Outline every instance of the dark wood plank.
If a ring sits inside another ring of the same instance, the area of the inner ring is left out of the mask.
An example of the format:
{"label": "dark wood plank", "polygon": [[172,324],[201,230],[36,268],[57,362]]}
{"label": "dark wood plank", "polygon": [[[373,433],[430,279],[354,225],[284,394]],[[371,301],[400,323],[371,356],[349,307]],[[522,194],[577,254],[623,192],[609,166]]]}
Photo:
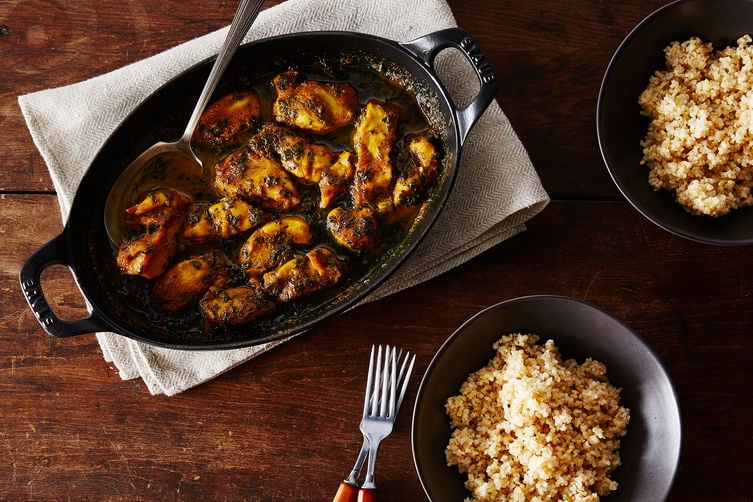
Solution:
{"label": "dark wood plank", "polygon": [[[753,400],[753,302],[753,264],[750,248],[722,248],[687,242],[654,227],[619,197],[602,164],[596,143],[594,117],[599,83],[612,53],[629,29],[663,2],[551,1],[450,2],[459,24],[473,33],[501,79],[500,100],[555,201],[520,235],[436,279],[350,312],[206,384],[171,398],[150,395],[141,381],[122,381],[114,368],[104,362],[94,335],[58,340],[45,335],[25,303],[18,284],[18,269],[31,253],[62,230],[57,203],[46,168],[34,146],[16,104],[17,95],[95,76],[228,24],[236,2],[113,2],[31,0],[0,4],[0,51],[3,63],[0,73],[0,158],[4,159],[0,176],[0,289],[3,301],[0,311],[0,443],[5,461],[0,464],[0,499],[225,500],[328,500],[351,467],[362,439],[358,431],[364,371],[371,343],[394,343],[418,352],[417,369],[394,433],[381,445],[378,478],[380,498],[386,501],[422,500],[423,495],[413,467],[410,450],[410,412],[420,376],[441,343],[470,316],[496,302],[528,294],[554,293],[585,299],[615,314],[638,332],[663,361],[674,382],[681,407],[684,434],[681,464],[670,500],[750,501]],[[68,271],[59,265],[46,271],[42,283],[57,313],[69,318],[85,316],[84,304]]]}
{"label": "dark wood plank", "polygon": [[622,40],[639,21],[666,2],[658,1],[630,2],[520,2],[508,0],[488,3],[455,1],[451,2],[458,24],[471,31],[491,63],[500,81],[499,101],[528,151],[547,189],[553,197],[568,196],[574,193],[596,196],[614,196],[618,193],[603,166],[596,140],[595,126],[596,106],[599,87],[610,58]]}

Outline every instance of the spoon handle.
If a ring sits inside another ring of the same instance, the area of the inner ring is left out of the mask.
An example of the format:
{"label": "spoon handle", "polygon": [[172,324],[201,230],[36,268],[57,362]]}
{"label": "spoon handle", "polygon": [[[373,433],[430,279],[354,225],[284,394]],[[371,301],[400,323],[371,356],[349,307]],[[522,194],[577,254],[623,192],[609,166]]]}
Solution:
{"label": "spoon handle", "polygon": [[229,30],[219,52],[185,130],[182,140],[189,142],[199,120],[225,70],[232,59],[238,47],[247,33],[262,7],[264,0],[241,0],[230,26]]}

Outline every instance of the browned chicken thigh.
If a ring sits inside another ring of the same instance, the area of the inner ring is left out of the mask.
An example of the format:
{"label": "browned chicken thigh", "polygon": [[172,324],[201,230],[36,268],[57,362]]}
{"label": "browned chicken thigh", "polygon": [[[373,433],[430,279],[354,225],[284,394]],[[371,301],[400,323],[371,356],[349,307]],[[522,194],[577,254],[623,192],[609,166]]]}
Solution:
{"label": "browned chicken thigh", "polygon": [[353,182],[354,170],[352,163],[352,154],[347,151],[343,151],[339,155],[336,161],[329,166],[323,169],[319,181],[320,197],[319,208],[326,209],[332,206],[332,204],[346,193],[349,186]]}
{"label": "browned chicken thigh", "polygon": [[301,181],[308,183],[318,183],[322,175],[323,170],[329,167],[336,159],[335,153],[328,147],[322,144],[312,143],[302,136],[287,132],[277,135],[277,149],[282,166]]}
{"label": "browned chicken thigh", "polygon": [[178,311],[195,304],[210,287],[225,287],[230,281],[227,258],[218,251],[214,250],[207,253],[185,259],[174,264],[160,277],[154,283],[151,293],[151,304],[154,309],[160,311]]}
{"label": "browned chicken thigh", "polygon": [[353,202],[357,206],[372,206],[380,212],[387,212],[391,207],[391,197],[390,190],[393,178],[393,169],[391,155],[396,142],[397,127],[400,110],[397,106],[371,99],[365,106],[358,119],[353,139],[353,144],[357,158],[352,193]]}
{"label": "browned chicken thigh", "polygon": [[318,182],[322,175],[322,171],[333,163],[337,156],[328,146],[314,142],[304,135],[275,124],[267,124],[255,135],[248,142],[248,147],[261,155],[278,159],[284,169],[294,176],[296,180],[305,184],[313,184]]}
{"label": "browned chicken thigh", "polygon": [[418,136],[411,139],[408,144],[408,151],[410,155],[410,160],[396,181],[393,193],[393,202],[396,207],[407,206],[415,206],[421,202],[426,189],[436,178],[438,170],[438,155],[434,143],[426,136]]}
{"label": "browned chicken thigh", "polygon": [[199,300],[199,307],[206,320],[212,324],[230,326],[236,326],[248,323],[276,309],[276,303],[265,293],[258,280],[251,280],[248,285],[233,287],[225,289],[219,288],[212,288]]}
{"label": "browned chicken thigh", "polygon": [[282,302],[290,301],[323,289],[329,288],[337,283],[341,275],[342,263],[330,249],[318,247],[303,255],[297,255],[274,270],[264,274],[263,279],[265,288]]}
{"label": "browned chicken thigh", "polygon": [[286,212],[299,205],[301,201],[301,195],[291,176],[280,164],[276,159],[267,157],[247,147],[235,151],[216,167],[215,186],[219,192],[226,196],[244,198],[256,203],[263,209],[278,212]]}
{"label": "browned chicken thigh", "polygon": [[138,229],[143,227],[147,230],[163,226],[173,219],[181,215],[183,210],[190,205],[191,201],[188,197],[178,191],[166,188],[159,188],[147,192],[139,202],[125,210],[125,221],[128,226]]}
{"label": "browned chicken thigh", "polygon": [[227,95],[214,102],[202,115],[193,136],[193,141],[198,145],[219,149],[240,143],[244,134],[252,129],[256,120],[260,118],[260,103],[258,95],[254,91],[244,90]]}
{"label": "browned chicken thigh", "polygon": [[317,134],[326,134],[351,123],[356,115],[358,106],[358,98],[355,90],[348,83],[332,82],[323,82],[312,80],[301,81],[301,76],[296,70],[290,70],[276,76],[272,81],[277,96],[273,104],[273,112],[275,120],[284,124]]}
{"label": "browned chicken thigh", "polygon": [[153,279],[164,273],[178,249],[179,237],[182,229],[185,210],[190,203],[190,199],[176,191],[168,189],[158,189],[148,193],[142,201],[126,210],[126,222],[134,228],[143,227],[144,233],[120,245],[116,258],[117,265],[123,274],[143,276],[148,279]]}
{"label": "browned chicken thigh", "polygon": [[238,261],[242,269],[250,276],[260,276],[266,272],[273,269],[291,258],[294,253],[294,247],[309,244],[313,239],[308,223],[302,218],[294,216],[286,216],[268,223],[253,232],[243,244],[238,252]]}
{"label": "browned chicken thigh", "polygon": [[348,209],[338,206],[328,213],[327,220],[327,228],[337,243],[356,252],[376,249],[380,241],[381,235],[379,223],[371,207],[364,206],[358,208]]}
{"label": "browned chicken thigh", "polygon": [[239,198],[226,197],[211,205],[205,204],[193,204],[188,208],[182,235],[184,241],[192,243],[203,243],[211,241],[225,240],[253,229],[268,220],[267,215],[262,210]]}
{"label": "browned chicken thigh", "polygon": [[136,275],[151,279],[158,277],[167,269],[178,248],[178,240],[181,224],[177,222],[157,229],[120,245],[116,259],[117,265],[123,275]]}

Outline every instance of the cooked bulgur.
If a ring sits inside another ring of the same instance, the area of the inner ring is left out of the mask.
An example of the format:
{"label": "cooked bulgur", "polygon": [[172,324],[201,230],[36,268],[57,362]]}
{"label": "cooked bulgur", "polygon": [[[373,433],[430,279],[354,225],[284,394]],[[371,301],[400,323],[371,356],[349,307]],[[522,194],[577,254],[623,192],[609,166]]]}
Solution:
{"label": "cooked bulgur", "polygon": [[538,344],[538,336],[531,334],[509,334],[494,343],[495,354],[487,366],[471,374],[461,387],[460,394],[449,398],[446,407],[453,430],[446,452],[447,465],[456,465],[468,478],[465,486],[473,495],[465,501],[594,501],[616,489],[618,484],[608,477],[620,463],[619,446],[629,420],[629,410],[619,405],[619,390],[607,381],[605,365],[589,358],[581,366],[573,359],[563,361],[553,341]]}
{"label": "cooked bulgur", "polygon": [[641,113],[650,119],[647,135],[641,143],[643,150],[643,163],[649,167],[649,182],[653,188],[674,191],[676,200],[692,214],[719,216],[737,208],[753,205],[751,190],[753,183],[753,49],[750,35],[744,35],[737,40],[737,46],[714,51],[711,43],[702,43],[697,36],[683,42],[676,41],[664,48],[667,70],[655,72],[639,98]]}

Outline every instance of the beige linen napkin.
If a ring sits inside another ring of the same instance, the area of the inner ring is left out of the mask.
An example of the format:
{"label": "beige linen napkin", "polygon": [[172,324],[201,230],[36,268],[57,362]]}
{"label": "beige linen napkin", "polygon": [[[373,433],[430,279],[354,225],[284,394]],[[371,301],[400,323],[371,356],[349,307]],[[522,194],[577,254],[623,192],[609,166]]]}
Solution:
{"label": "beige linen napkin", "polygon": [[[499,106],[494,102],[472,131],[463,150],[456,183],[444,210],[429,234],[403,266],[366,301],[373,300],[425,281],[454,267],[523,230],[525,222],[545,207],[549,200],[526,152]],[[225,28],[112,72],[83,82],[20,96],[19,103],[34,141],[47,165],[58,195],[63,221],[67,218],[78,183],[102,144],[126,115],[158,87],[185,69],[217,52],[227,32]],[[444,0],[290,0],[262,12],[250,31],[247,40],[300,31],[341,30],[370,33],[399,41],[408,41],[437,30],[456,26],[451,10]],[[142,378],[151,394],[174,395],[213,378],[286,340],[251,348],[201,352],[166,349],[144,344],[110,333],[97,333],[104,358],[115,365],[123,379]],[[436,67],[453,96],[471,95],[477,83],[460,69],[469,67],[458,54],[442,56]]]}

